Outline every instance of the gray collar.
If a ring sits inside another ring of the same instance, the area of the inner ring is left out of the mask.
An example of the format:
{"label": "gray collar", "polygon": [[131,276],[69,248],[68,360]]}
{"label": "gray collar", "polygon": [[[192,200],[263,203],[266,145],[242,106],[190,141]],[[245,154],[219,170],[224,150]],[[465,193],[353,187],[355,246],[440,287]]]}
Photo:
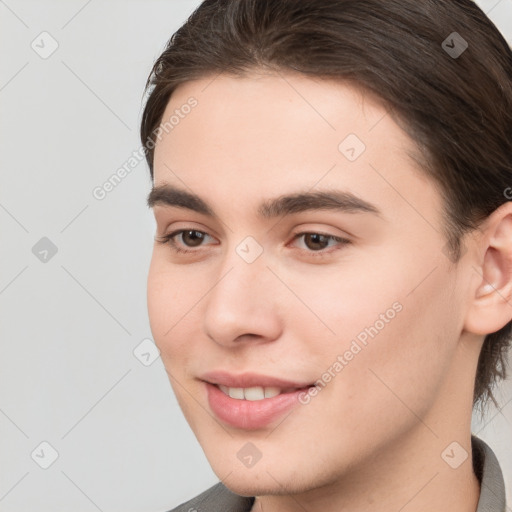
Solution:
{"label": "gray collar", "polygon": [[480,495],[476,512],[506,512],[506,502],[504,481],[502,472],[498,461],[493,451],[484,441],[473,435],[471,439],[473,455],[473,465],[475,473],[481,484]]}

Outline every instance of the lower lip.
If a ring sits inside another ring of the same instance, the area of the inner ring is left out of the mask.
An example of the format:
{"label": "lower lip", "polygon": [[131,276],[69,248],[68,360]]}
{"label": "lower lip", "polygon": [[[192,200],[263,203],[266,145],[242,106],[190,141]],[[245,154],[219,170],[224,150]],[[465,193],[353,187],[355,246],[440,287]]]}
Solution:
{"label": "lower lip", "polygon": [[263,428],[279,418],[294,407],[300,404],[298,399],[300,394],[306,392],[308,387],[291,392],[281,394],[274,397],[255,401],[235,399],[227,395],[215,385],[205,382],[210,407],[218,419],[231,426],[241,429],[251,430]]}

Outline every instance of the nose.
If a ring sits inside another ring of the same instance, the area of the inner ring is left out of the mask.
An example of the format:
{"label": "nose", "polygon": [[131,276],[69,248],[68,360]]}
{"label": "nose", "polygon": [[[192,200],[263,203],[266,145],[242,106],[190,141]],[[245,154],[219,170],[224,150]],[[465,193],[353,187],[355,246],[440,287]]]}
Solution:
{"label": "nose", "polygon": [[247,263],[236,254],[226,259],[215,283],[205,299],[206,309],[204,317],[204,329],[208,337],[217,343],[228,347],[237,346],[242,342],[268,342],[279,338],[282,328],[279,303],[279,281],[273,273],[267,268],[265,259],[262,254],[255,262]]}

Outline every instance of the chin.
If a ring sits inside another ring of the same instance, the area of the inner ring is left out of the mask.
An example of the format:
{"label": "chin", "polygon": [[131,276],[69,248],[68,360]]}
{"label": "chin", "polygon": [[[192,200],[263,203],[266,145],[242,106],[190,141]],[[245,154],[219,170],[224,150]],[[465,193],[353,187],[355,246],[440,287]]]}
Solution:
{"label": "chin", "polygon": [[[321,486],[326,483],[322,481],[314,482],[308,480],[307,470],[302,472],[301,468],[293,467],[293,463],[277,464],[272,460],[267,460],[265,464],[262,459],[253,468],[246,468],[238,464],[224,464],[220,463],[212,465],[213,471],[228,489],[237,494],[243,496],[283,495],[300,493],[305,492],[317,486]],[[329,480],[328,475],[323,476]]]}
{"label": "chin", "polygon": [[258,481],[257,477],[248,475],[243,477],[231,475],[222,483],[230,490],[236,494],[247,497],[271,495],[283,495],[292,493],[295,494],[298,490],[289,488],[285,485],[280,485],[272,478],[267,474],[263,477],[262,481]]}

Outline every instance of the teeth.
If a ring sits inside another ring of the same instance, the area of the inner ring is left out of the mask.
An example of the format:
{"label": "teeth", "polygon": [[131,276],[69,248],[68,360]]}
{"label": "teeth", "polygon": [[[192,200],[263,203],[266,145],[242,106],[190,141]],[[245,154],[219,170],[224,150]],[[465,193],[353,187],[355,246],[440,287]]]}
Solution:
{"label": "teeth", "polygon": [[217,386],[227,395],[228,395],[232,398],[237,399],[253,401],[261,400],[265,398],[271,398],[281,394],[282,390],[276,387],[261,387],[239,388],[232,388],[222,385]]}
{"label": "teeth", "polygon": [[264,388],[264,394],[265,398],[271,398],[280,394],[281,392],[281,390],[279,388],[275,387],[268,387]]}
{"label": "teeth", "polygon": [[229,388],[228,393],[231,398],[240,399],[244,399],[244,392],[243,388]]}
{"label": "teeth", "polygon": [[255,401],[264,399],[265,398],[264,393],[264,388],[260,387],[250,387],[252,388],[247,388],[243,389],[243,392],[245,400]]}

